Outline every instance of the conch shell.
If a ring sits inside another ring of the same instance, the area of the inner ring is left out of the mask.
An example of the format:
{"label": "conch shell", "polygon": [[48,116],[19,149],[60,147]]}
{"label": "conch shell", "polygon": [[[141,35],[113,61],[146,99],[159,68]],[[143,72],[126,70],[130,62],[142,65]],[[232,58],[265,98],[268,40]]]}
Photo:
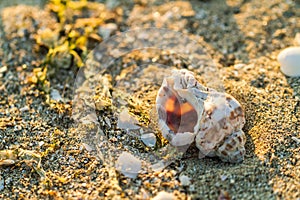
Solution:
{"label": "conch shell", "polygon": [[171,145],[179,147],[186,147],[190,145],[194,142],[199,150],[199,157],[210,156],[218,156],[222,161],[236,163],[243,161],[245,153],[244,145],[246,140],[245,134],[242,130],[245,123],[245,119],[243,109],[237,100],[229,94],[221,92],[202,86],[195,78],[192,72],[184,69],[182,70],[173,70],[171,76],[165,78],[159,91],[156,100],[156,107],[159,121],[158,123],[163,136],[169,141]]}

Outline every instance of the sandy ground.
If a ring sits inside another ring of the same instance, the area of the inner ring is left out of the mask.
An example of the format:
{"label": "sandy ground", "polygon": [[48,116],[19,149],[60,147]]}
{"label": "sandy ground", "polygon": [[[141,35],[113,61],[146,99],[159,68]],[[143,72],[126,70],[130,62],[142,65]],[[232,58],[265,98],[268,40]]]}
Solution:
{"label": "sandy ground", "polygon": [[[244,130],[247,136],[245,161],[239,164],[224,163],[214,158],[199,159],[193,156],[178,160],[159,173],[143,173],[133,180],[129,179],[109,168],[105,167],[93,152],[89,152],[82,146],[81,137],[72,125],[71,112],[72,89],[77,67],[57,68],[50,78],[50,88],[58,90],[64,98],[64,102],[47,101],[48,95],[32,80],[34,68],[40,66],[46,54],[46,50],[36,44],[33,35],[40,29],[39,25],[21,19],[24,23],[16,23],[18,18],[32,8],[16,7],[10,10],[1,10],[2,18],[0,60],[0,150],[28,150],[41,156],[41,165],[47,178],[40,177],[34,160],[37,156],[31,153],[26,156],[19,156],[17,160],[13,155],[7,157],[16,161],[13,165],[0,167],[0,199],[145,199],[155,196],[160,190],[172,193],[179,199],[300,199],[300,79],[286,77],[280,71],[276,58],[281,49],[295,45],[294,36],[300,32],[300,1],[234,0],[214,0],[194,1],[170,3],[159,1],[149,4],[144,1],[129,2],[125,4],[109,3],[115,7],[115,12],[122,16],[120,20],[113,21],[117,26],[117,31],[123,31],[135,27],[148,27],[152,26],[168,28],[188,34],[201,36],[220,71],[227,92],[235,97],[242,105],[245,111],[246,123]],[[39,21],[46,26],[51,26],[51,22],[56,20],[45,8],[35,8],[44,12],[37,14],[36,10],[26,15],[33,16],[33,21]],[[183,186],[178,177],[183,175],[190,177],[192,183],[188,186]],[[174,7],[172,17],[164,19],[157,17],[158,13],[162,16]],[[124,12],[119,12],[117,8],[122,8]]]}

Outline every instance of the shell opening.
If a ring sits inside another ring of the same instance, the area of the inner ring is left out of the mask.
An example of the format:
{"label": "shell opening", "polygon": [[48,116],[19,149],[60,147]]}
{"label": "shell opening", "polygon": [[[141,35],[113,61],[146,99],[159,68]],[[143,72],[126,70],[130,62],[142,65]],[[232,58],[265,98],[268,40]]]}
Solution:
{"label": "shell opening", "polygon": [[175,90],[171,89],[168,87],[164,87],[163,89],[165,93],[166,97],[164,103],[163,101],[163,106],[165,110],[164,120],[168,127],[175,133],[194,132],[194,128],[196,125],[198,121],[198,117],[197,112],[191,103],[186,100],[186,99],[181,97]]}

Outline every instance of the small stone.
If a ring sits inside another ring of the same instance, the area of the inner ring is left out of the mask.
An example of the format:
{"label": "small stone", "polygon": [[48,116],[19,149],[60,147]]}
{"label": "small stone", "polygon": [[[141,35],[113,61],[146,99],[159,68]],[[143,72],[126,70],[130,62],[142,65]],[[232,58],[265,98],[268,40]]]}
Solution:
{"label": "small stone", "polygon": [[150,147],[154,147],[156,143],[156,138],[155,134],[151,133],[149,133],[141,135],[141,139],[146,146]]}
{"label": "small stone", "polygon": [[[4,180],[2,179],[0,179],[0,191],[4,189]],[[1,177],[0,176],[0,178],[1,178]]]}
{"label": "small stone", "polygon": [[124,176],[131,178],[136,178],[138,174],[141,169],[141,161],[131,154],[127,152],[123,152],[119,157],[116,162],[116,169],[121,172]]}
{"label": "small stone", "polygon": [[189,177],[185,175],[181,175],[179,178],[179,179],[181,183],[182,184],[180,185],[187,186],[191,184],[190,179]]}
{"label": "small stone", "polygon": [[222,181],[224,181],[228,178],[227,177],[226,175],[222,175],[220,176],[221,180]]}
{"label": "small stone", "polygon": [[300,76],[300,47],[290,47],[285,49],[280,52],[277,58],[281,66],[281,68],[280,68],[283,74],[293,77]]}
{"label": "small stone", "polygon": [[153,199],[154,200],[175,200],[176,198],[172,193],[168,193],[164,191],[162,191],[158,193]]}
{"label": "small stone", "polygon": [[112,34],[116,32],[117,28],[117,25],[113,23],[107,23],[109,24],[105,24],[99,27],[99,31],[98,29],[100,35],[104,38],[102,39],[105,39],[109,38]]}
{"label": "small stone", "polygon": [[6,72],[8,68],[6,67],[8,66],[2,66],[4,67],[0,67],[0,73],[2,73]]}
{"label": "small stone", "polygon": [[18,131],[22,130],[22,126],[18,125],[16,125],[15,127],[14,125],[14,130],[15,132]]}
{"label": "small stone", "polygon": [[24,112],[29,110],[29,107],[27,106],[25,106],[19,109],[21,110],[19,111]]}
{"label": "small stone", "polygon": [[3,184],[7,185],[11,184],[12,180],[12,179],[13,178],[9,177],[5,179],[5,183]]}
{"label": "small stone", "polygon": [[51,100],[52,99],[56,101],[62,101],[63,100],[58,90],[54,89],[52,89],[50,93]]}
{"label": "small stone", "polygon": [[38,141],[38,146],[41,147],[43,146],[45,142],[44,141],[40,141],[39,143]]}
{"label": "small stone", "polygon": [[104,117],[104,120],[109,127],[110,129],[111,127],[111,123],[109,118],[108,117]]}

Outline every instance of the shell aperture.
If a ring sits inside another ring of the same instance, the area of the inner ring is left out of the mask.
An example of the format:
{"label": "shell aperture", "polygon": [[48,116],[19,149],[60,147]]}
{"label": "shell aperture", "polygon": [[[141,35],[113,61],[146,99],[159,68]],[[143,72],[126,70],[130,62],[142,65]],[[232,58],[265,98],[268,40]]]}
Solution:
{"label": "shell aperture", "polygon": [[188,132],[193,132],[194,126],[196,125],[197,121],[197,114],[194,108],[189,102],[184,99],[181,99],[178,94],[174,91],[167,87],[164,87],[163,90],[164,90],[167,97],[165,104],[166,114],[166,121],[171,130],[175,133],[180,132],[183,130]]}

